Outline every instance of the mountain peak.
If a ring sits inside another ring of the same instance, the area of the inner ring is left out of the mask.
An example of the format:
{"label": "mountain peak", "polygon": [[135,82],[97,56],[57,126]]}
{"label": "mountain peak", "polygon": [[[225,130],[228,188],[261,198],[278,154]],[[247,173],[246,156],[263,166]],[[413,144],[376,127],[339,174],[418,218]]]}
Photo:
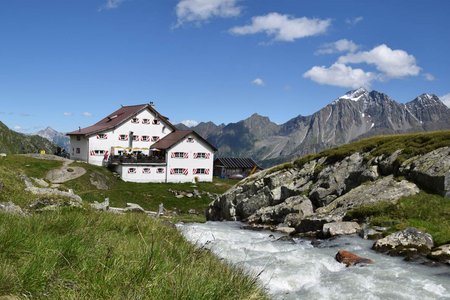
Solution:
{"label": "mountain peak", "polygon": [[337,100],[344,99],[354,101],[359,101],[363,96],[367,96],[369,93],[365,88],[361,87],[360,88],[353,90],[349,91],[345,94],[339,97]]}

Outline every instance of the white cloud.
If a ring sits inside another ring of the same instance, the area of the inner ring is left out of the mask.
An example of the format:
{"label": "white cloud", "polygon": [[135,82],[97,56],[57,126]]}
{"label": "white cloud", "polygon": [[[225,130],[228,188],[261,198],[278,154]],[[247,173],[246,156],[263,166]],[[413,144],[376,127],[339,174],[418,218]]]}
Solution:
{"label": "white cloud", "polygon": [[439,98],[442,102],[450,108],[450,93],[447,94],[439,97]]}
{"label": "white cloud", "polygon": [[341,39],[337,41],[332,43],[328,43],[321,46],[315,53],[318,54],[330,54],[342,52],[352,52],[352,53],[358,50],[359,46],[352,41],[350,40],[345,39]]}
{"label": "white cloud", "polygon": [[288,15],[284,15],[277,13],[270,13],[266,15],[253,17],[250,25],[240,26],[234,27],[230,29],[230,32],[237,35],[247,35],[251,34],[264,33],[272,37],[277,41],[282,41],[291,42],[297,39],[320,34],[326,32],[332,21],[328,19],[323,20],[321,19],[311,19],[304,17],[298,18],[294,18]]}
{"label": "white cloud", "polygon": [[361,16],[357,16],[359,17],[351,18],[353,19],[347,18],[345,21],[347,24],[353,26],[357,24],[362,21],[363,21],[364,18]]}
{"label": "white cloud", "polygon": [[225,18],[238,16],[241,12],[241,8],[237,6],[237,0],[180,0],[176,7],[176,13],[178,20],[178,26],[184,23],[189,22],[199,22],[206,21],[213,17],[221,17]]}
{"label": "white cloud", "polygon": [[88,112],[83,112],[82,115],[86,117],[92,117],[92,113]]}
{"label": "white cloud", "polygon": [[199,124],[199,122],[194,120],[185,120],[181,121],[181,123],[188,127],[193,127]]}
{"label": "white cloud", "polygon": [[339,58],[338,63],[346,64],[351,63],[364,63],[373,65],[388,78],[400,78],[408,76],[417,76],[420,72],[421,68],[416,65],[416,60],[414,56],[409,54],[403,50],[393,50],[383,43],[369,51],[365,51],[354,53],[350,53]]}
{"label": "white cloud", "polygon": [[63,115],[66,116],[71,116],[74,114],[71,112],[64,112]]}
{"label": "white cloud", "polygon": [[264,86],[265,84],[264,80],[260,78],[257,78],[253,80],[252,83],[253,84],[257,86]]}
{"label": "white cloud", "polygon": [[106,1],[99,9],[99,11],[114,9],[118,8],[125,0],[106,0]]}
{"label": "white cloud", "polygon": [[429,81],[434,81],[435,79],[434,75],[433,75],[430,73],[424,73],[423,75],[426,80]]}
{"label": "white cloud", "polygon": [[18,125],[16,125],[15,127],[14,125],[14,130],[18,130],[22,129],[22,127]]}
{"label": "white cloud", "polygon": [[349,88],[370,87],[371,81],[376,79],[376,75],[370,72],[366,72],[361,69],[354,69],[351,67],[344,64],[339,63],[335,63],[328,68],[324,66],[315,66],[303,74],[303,77],[308,78],[320,84],[324,84],[337,86]]}

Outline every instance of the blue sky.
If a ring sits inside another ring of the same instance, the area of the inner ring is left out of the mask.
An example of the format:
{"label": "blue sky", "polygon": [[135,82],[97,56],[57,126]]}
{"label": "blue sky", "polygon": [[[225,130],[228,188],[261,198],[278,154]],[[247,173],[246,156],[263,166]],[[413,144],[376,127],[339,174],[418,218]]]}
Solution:
{"label": "blue sky", "polygon": [[11,128],[24,132],[33,132],[49,126],[64,132],[90,125],[121,106],[154,101],[157,109],[175,123],[187,120],[226,123],[239,121],[256,112],[278,123],[284,122],[298,115],[310,115],[347,91],[360,86],[384,92],[399,102],[406,102],[423,93],[434,93],[450,103],[450,36],[448,28],[449,0],[366,1],[362,0],[325,1],[277,0],[106,0],[2,0],[0,6],[0,120]]}

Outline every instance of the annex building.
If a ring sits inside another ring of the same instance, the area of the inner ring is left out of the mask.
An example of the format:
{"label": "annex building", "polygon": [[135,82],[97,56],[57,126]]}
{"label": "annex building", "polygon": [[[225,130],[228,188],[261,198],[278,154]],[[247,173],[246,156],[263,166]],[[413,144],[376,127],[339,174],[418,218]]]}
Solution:
{"label": "annex building", "polygon": [[212,181],[213,171],[214,153],[217,149],[194,131],[188,130],[178,130],[170,123],[168,119],[155,110],[154,105],[150,104],[124,106],[104,118],[95,124],[69,133],[71,147],[70,152],[72,159],[83,161],[97,166],[112,166],[124,181],[137,182],[173,182]]}

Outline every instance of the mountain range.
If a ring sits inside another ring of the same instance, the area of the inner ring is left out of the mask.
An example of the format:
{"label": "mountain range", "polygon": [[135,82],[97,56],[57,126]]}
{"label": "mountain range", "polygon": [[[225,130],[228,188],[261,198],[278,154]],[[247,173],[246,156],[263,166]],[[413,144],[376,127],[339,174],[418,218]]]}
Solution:
{"label": "mountain range", "polygon": [[28,135],[16,132],[10,129],[4,124],[0,121],[0,152],[9,154],[14,153],[37,153],[41,150],[44,150],[48,153],[55,153],[56,145],[46,139],[36,135]]}
{"label": "mountain range", "polygon": [[48,127],[44,129],[37,132],[36,135],[37,135],[46,139],[50,141],[69,152],[70,146],[70,140],[68,136],[67,136],[63,133],[59,132],[54,129],[50,127]]}
{"label": "mountain range", "polygon": [[283,124],[276,124],[266,117],[255,114],[244,120],[234,123],[217,125],[212,122],[203,122],[193,127],[189,128],[182,124],[175,125],[180,129],[189,129],[194,130],[218,148],[217,156],[251,157],[263,165],[267,166],[290,160],[296,157],[316,152],[374,135],[450,129],[450,109],[434,94],[423,94],[405,104],[397,102],[386,94],[361,88],[349,92],[333,101],[312,115],[306,116],[299,115]]}

